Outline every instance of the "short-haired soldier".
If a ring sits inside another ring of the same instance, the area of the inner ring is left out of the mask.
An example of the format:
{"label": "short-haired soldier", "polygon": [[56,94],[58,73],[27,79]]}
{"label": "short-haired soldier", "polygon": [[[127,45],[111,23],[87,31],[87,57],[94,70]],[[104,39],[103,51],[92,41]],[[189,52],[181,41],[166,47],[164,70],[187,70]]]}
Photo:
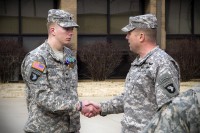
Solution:
{"label": "short-haired soldier", "polygon": [[42,44],[38,47],[27,54],[22,63],[21,68],[21,72],[24,80],[26,84],[26,96],[28,112],[28,119],[24,128],[24,131],[28,133],[79,133],[80,127],[80,112],[82,108],[81,103],[78,98],[77,91],[77,84],[78,80],[76,56],[68,47],[72,38],[74,28],[79,27],[74,21],[72,15],[68,12],[63,10],[57,9],[50,9],[48,12],[47,24],[48,34],[48,39]]}
{"label": "short-haired soldier", "polygon": [[[179,94],[179,88],[180,80],[179,67],[176,61],[171,57],[164,51],[159,48],[156,41],[156,36],[157,20],[154,14],[146,14],[144,15],[135,16],[129,18],[129,24],[122,29],[122,31],[127,33],[126,38],[129,44],[130,50],[138,55],[132,63],[129,71],[126,77],[124,91],[119,95],[110,100],[103,102],[99,104],[93,102],[89,103],[95,106],[93,107],[100,107],[99,114],[104,116],[108,114],[124,113],[121,124],[122,124],[122,133],[137,133],[141,131],[148,123],[156,112],[162,105],[166,103]],[[95,116],[90,113],[87,113],[84,115],[90,117]]]}

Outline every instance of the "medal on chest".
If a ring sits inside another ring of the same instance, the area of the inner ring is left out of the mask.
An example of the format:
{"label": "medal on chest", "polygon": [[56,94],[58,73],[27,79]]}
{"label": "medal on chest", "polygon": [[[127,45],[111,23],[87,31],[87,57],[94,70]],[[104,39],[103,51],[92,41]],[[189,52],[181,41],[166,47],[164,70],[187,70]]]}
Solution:
{"label": "medal on chest", "polygon": [[75,65],[76,60],[75,57],[67,57],[65,63],[66,64],[68,68],[73,69]]}

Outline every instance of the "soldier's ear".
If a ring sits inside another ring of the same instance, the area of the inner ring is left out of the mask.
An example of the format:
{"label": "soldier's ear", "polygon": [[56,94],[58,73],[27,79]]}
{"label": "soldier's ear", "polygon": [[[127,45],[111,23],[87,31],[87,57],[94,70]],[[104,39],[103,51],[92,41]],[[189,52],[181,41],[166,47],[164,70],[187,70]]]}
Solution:
{"label": "soldier's ear", "polygon": [[143,42],[144,41],[146,36],[145,37],[145,33],[141,32],[139,34],[139,38],[140,42]]}
{"label": "soldier's ear", "polygon": [[55,34],[55,27],[53,26],[51,26],[49,30],[52,35],[54,36]]}

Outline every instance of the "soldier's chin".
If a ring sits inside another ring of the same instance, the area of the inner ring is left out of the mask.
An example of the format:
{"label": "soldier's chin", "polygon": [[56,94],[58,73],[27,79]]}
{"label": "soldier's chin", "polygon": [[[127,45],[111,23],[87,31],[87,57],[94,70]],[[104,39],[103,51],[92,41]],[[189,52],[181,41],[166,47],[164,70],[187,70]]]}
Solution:
{"label": "soldier's chin", "polygon": [[65,46],[69,48],[73,47],[71,46],[73,45],[69,42],[70,43],[66,43]]}

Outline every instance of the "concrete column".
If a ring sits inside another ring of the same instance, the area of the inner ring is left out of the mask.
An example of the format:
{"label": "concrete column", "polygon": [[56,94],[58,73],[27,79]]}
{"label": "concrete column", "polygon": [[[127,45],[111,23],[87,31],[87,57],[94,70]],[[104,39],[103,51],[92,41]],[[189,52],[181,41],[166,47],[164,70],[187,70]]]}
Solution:
{"label": "concrete column", "polygon": [[145,13],[151,13],[156,15],[156,2],[157,4],[156,0],[145,0]]}
{"label": "concrete column", "polygon": [[[69,13],[73,14],[75,22],[77,22],[77,0],[60,0],[60,3],[59,8],[66,11],[71,12]],[[74,32],[74,33],[71,43],[72,41],[72,49],[76,51],[77,49],[77,30],[75,27]]]}
{"label": "concrete column", "polygon": [[156,15],[158,20],[157,38],[157,42],[159,45],[161,49],[166,49],[166,37],[165,22],[165,0],[146,0],[145,3],[145,13],[151,13]]}
{"label": "concrete column", "polygon": [[161,49],[166,49],[166,37],[165,22],[165,0],[157,0],[157,16],[156,14],[158,21],[158,25],[159,27],[157,33],[157,40],[159,44]]}
{"label": "concrete column", "polygon": [[161,20],[161,47],[162,49],[166,49],[166,28],[165,25],[166,27],[165,14],[166,16],[165,11],[165,0],[162,0],[162,5]]}

